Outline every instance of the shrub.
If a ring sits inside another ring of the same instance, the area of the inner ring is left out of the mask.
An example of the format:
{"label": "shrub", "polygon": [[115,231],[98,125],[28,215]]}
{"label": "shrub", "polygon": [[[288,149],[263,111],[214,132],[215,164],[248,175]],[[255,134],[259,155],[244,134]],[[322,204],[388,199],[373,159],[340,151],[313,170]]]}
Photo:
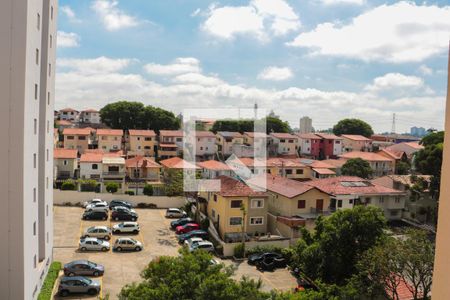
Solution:
{"label": "shrub", "polygon": [[137,204],[138,209],[139,208],[143,208],[156,209],[157,207],[157,205],[153,203],[141,203],[143,202]]}
{"label": "shrub", "polygon": [[117,192],[119,188],[119,184],[115,182],[110,182],[106,184],[106,191],[112,194]]}
{"label": "shrub", "polygon": [[92,192],[96,191],[96,189],[98,184],[96,180],[91,179],[87,179],[85,180],[79,180],[80,187],[80,191],[85,192]]}
{"label": "shrub", "polygon": [[61,187],[61,190],[76,190],[76,183],[72,180],[68,179],[70,180],[66,180],[62,183]]}
{"label": "shrub", "polygon": [[258,246],[247,250],[246,252],[247,256],[254,254],[258,254],[268,252],[273,252],[281,254],[283,254],[283,248],[275,246],[268,245],[266,246]]}
{"label": "shrub", "polygon": [[148,196],[152,196],[154,191],[153,190],[153,186],[148,184],[145,184],[144,188],[143,189],[143,194]]}
{"label": "shrub", "polygon": [[234,248],[234,257],[239,258],[243,258],[244,256],[245,247],[243,243],[241,243],[237,245]]}
{"label": "shrub", "polygon": [[208,218],[203,218],[205,219],[201,220],[200,225],[201,229],[206,230],[204,231],[208,231],[210,224],[210,222]]}
{"label": "shrub", "polygon": [[132,196],[136,194],[135,193],[134,191],[128,190],[129,191],[125,191],[125,194]]}
{"label": "shrub", "polygon": [[53,289],[56,279],[57,279],[62,266],[60,262],[54,261],[50,266],[48,273],[43,284],[40,292],[38,296],[38,300],[50,300]]}

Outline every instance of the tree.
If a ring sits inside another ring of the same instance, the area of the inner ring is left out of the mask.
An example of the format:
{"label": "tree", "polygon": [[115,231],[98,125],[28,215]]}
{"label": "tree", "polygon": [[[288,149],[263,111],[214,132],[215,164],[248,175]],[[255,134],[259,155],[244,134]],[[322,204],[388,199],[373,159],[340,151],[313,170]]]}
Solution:
{"label": "tree", "polygon": [[262,124],[260,123],[265,121],[266,133],[275,132],[281,132],[285,133],[290,132],[291,128],[287,122],[283,121],[277,117],[270,117],[270,116],[263,119],[257,120],[255,125],[255,121],[250,119],[246,120],[217,120],[214,124],[211,131],[215,132],[222,131],[241,132],[239,133],[248,132],[253,132],[256,126],[258,127]]}
{"label": "tree", "polygon": [[149,184],[145,184],[143,190],[143,194],[148,196],[152,196],[153,194],[153,186]]}
{"label": "tree", "polygon": [[146,106],[142,114],[143,122],[142,120],[143,129],[152,129],[159,133],[160,130],[176,130],[180,128],[181,121],[171,112],[157,107],[150,106]]}
{"label": "tree", "polygon": [[367,137],[371,137],[374,133],[372,128],[369,124],[362,120],[358,119],[344,119],[340,121],[333,127],[333,133],[337,135],[348,134],[361,135]]}
{"label": "tree", "polygon": [[420,142],[420,144],[426,147],[427,146],[433,145],[440,144],[444,142],[444,131],[440,131],[438,132],[433,132],[429,134],[422,138],[422,139]]}
{"label": "tree", "polygon": [[372,175],[373,171],[368,162],[360,158],[354,158],[347,160],[345,164],[342,166],[341,171],[342,175],[353,176],[355,176],[363,178],[368,178]]}
{"label": "tree", "polygon": [[184,191],[184,186],[183,171],[173,170],[169,170],[166,176],[166,183],[164,187],[165,193],[168,196],[176,196],[183,195]]}
{"label": "tree", "polygon": [[61,186],[61,190],[76,190],[77,187],[76,182],[70,179],[68,179],[63,182]]}
{"label": "tree", "polygon": [[409,163],[404,161],[400,161],[396,163],[395,170],[395,174],[402,175],[406,175],[410,173],[410,171],[411,167]]}
{"label": "tree", "polygon": [[298,267],[305,272],[308,277],[321,280],[325,283],[343,285],[356,271],[356,264],[361,254],[375,245],[385,235],[384,230],[386,223],[383,213],[380,209],[369,206],[357,206],[352,209],[339,210],[327,218],[319,217],[316,222],[315,232],[306,240],[302,239],[295,245],[292,260],[293,267]]}
{"label": "tree", "polygon": [[118,191],[119,187],[120,187],[118,183],[114,182],[108,182],[106,185],[106,191],[112,194],[116,193]]}
{"label": "tree", "polygon": [[266,132],[269,133],[274,132],[287,133],[291,131],[291,129],[288,123],[289,122],[282,121],[280,118],[276,117],[271,117],[269,116],[265,118],[266,124]]}
{"label": "tree", "polygon": [[123,287],[119,295],[119,299],[136,300],[141,299],[154,300],[165,299],[170,300],[183,299],[204,300],[215,299],[219,300],[270,299],[270,295],[259,290],[261,286],[261,281],[256,281],[245,278],[237,282],[231,278],[233,271],[232,267],[226,267],[222,264],[214,265],[211,264],[211,255],[203,251],[196,251],[192,253],[182,250],[180,256],[176,257],[163,256],[153,260],[141,274],[143,281],[137,284],[135,283]]}
{"label": "tree", "polygon": [[429,144],[423,149],[415,153],[413,162],[416,170],[422,174],[427,175],[432,175],[430,186],[430,193],[435,199],[439,198],[440,185],[441,171],[443,151],[443,143],[439,143],[437,144]]}

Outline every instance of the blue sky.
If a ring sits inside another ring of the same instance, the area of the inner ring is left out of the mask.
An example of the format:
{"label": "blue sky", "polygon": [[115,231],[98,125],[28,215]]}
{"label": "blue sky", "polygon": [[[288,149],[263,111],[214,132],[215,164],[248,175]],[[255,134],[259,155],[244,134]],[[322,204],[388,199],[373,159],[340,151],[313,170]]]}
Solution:
{"label": "blue sky", "polygon": [[450,7],[447,1],[421,1],[411,2],[351,0],[260,0],[235,1],[175,0],[168,1],[128,0],[60,0],[58,36],[58,66],[56,107],[99,108],[110,102],[125,99],[139,101],[171,110],[178,113],[187,108],[251,107],[256,102],[265,109],[272,110],[297,128],[300,116],[307,115],[313,118],[313,126],[319,129],[332,127],[335,122],[344,117],[358,117],[366,120],[378,131],[388,131],[391,127],[392,114],[397,113],[397,132],[409,131],[410,126],[442,128],[443,124],[447,58],[450,34]]}

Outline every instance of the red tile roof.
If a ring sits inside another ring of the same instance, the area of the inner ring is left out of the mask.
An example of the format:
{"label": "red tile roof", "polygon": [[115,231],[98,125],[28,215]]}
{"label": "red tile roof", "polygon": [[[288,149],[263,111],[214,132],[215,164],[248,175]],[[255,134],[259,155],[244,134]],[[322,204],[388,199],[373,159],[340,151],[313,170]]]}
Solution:
{"label": "red tile roof", "polygon": [[83,110],[82,112],[95,113],[99,113],[99,111],[94,109],[85,109],[87,110]]}
{"label": "red tile roof", "polygon": [[382,149],[378,152],[377,153],[381,155],[385,154],[392,158],[396,159],[397,160],[401,159],[405,152],[401,151],[398,151],[390,150],[386,148],[387,149]]}
{"label": "red tile roof", "polygon": [[268,174],[266,175],[258,176],[250,179],[248,182],[249,185],[267,189],[268,190],[273,192],[284,196],[288,198],[292,198],[305,193],[316,188],[307,184],[294,180],[293,180],[278,176],[273,176]]}
{"label": "red tile roof", "polygon": [[266,163],[268,167],[306,167],[305,165],[301,163],[299,159],[291,158],[269,158]]}
{"label": "red tile roof", "polygon": [[102,162],[103,157],[103,153],[84,153],[86,154],[82,154],[80,158],[80,163],[84,163],[85,162],[89,163],[94,162]]}
{"label": "red tile roof", "polygon": [[342,140],[342,138],[337,136],[333,134],[325,133],[316,133],[316,135],[325,139],[331,139],[336,140],[334,139]]}
{"label": "red tile roof", "polygon": [[59,126],[68,126],[73,125],[72,122],[71,122],[67,120],[57,120],[56,123]]}
{"label": "red tile roof", "polygon": [[265,197],[269,196],[265,193],[260,191],[256,191],[248,186],[244,183],[236,179],[230,177],[224,176],[220,176],[215,179],[220,180],[220,191],[218,194],[225,197],[251,197],[256,196]]}
{"label": "red tile roof", "polygon": [[97,136],[105,135],[118,136],[122,136],[123,134],[123,130],[119,129],[97,129]]}
{"label": "red tile roof", "polygon": [[75,149],[71,149],[55,148],[54,151],[54,158],[57,159],[76,159],[77,157],[78,151]]}
{"label": "red tile roof", "polygon": [[171,169],[199,169],[198,167],[193,164],[178,157],[174,157],[172,158],[171,158],[163,160],[160,161],[160,164],[165,167]]}
{"label": "red tile roof", "polygon": [[391,161],[393,160],[386,157],[376,153],[370,152],[353,151],[351,152],[345,153],[339,156],[340,158],[349,159],[356,158],[360,158],[367,161]]}
{"label": "red tile roof", "polygon": [[65,128],[63,131],[63,135],[89,135],[91,134],[91,130],[87,128]]}
{"label": "red tile roof", "polygon": [[344,134],[340,136],[342,137],[350,140],[357,141],[370,141],[372,140],[368,138],[361,135],[350,135],[346,134],[344,135]]}
{"label": "red tile roof", "polygon": [[298,139],[298,136],[288,133],[270,133],[270,135],[279,139]]}
{"label": "red tile roof", "polygon": [[215,138],[215,134],[213,132],[209,131],[196,131],[195,134],[195,136],[199,138],[204,137],[209,138],[207,137],[211,138]]}
{"label": "red tile roof", "polygon": [[335,168],[341,168],[346,162],[346,160],[333,159],[329,159],[327,160],[322,160],[321,163],[328,164],[326,165],[333,166]]}
{"label": "red tile roof", "polygon": [[358,177],[348,176],[341,176],[337,177],[333,177],[322,179],[318,179],[306,182],[305,183],[309,185],[313,186],[327,193],[334,195],[349,195],[353,194],[358,195],[369,195],[392,194],[396,194],[401,195],[405,194],[401,191],[385,187],[374,183],[364,179]]}
{"label": "red tile roof", "polygon": [[222,131],[220,131],[216,133],[224,137],[241,138],[242,136],[242,134],[238,132]]}
{"label": "red tile roof", "polygon": [[160,130],[159,132],[160,136],[179,137],[183,137],[183,131],[179,130]]}
{"label": "red tile roof", "polygon": [[136,157],[128,159],[125,162],[125,164],[127,168],[131,167],[138,168],[161,168],[161,165],[156,162],[148,157],[136,156]]}
{"label": "red tile roof", "polygon": [[296,134],[299,138],[306,139],[319,139],[319,140],[322,138],[312,133],[305,133],[303,134]]}
{"label": "red tile roof", "polygon": [[310,159],[301,158],[300,161],[303,164],[312,168],[321,168],[334,169],[336,168],[335,165],[326,163],[325,161],[322,161]]}
{"label": "red tile roof", "polygon": [[137,136],[152,137],[156,136],[156,133],[152,130],[134,130],[130,129],[129,131],[129,135],[132,136]]}
{"label": "red tile roof", "polygon": [[258,138],[265,138],[263,137],[267,138],[269,136],[266,133],[262,132],[244,132],[244,135],[246,135],[251,138],[254,138],[256,136]]}
{"label": "red tile roof", "polygon": [[312,168],[312,170],[321,175],[334,175],[337,174],[333,171],[327,168]]}
{"label": "red tile roof", "polygon": [[405,142],[405,144],[415,149],[419,150],[424,149],[424,146],[419,144],[418,142]]}
{"label": "red tile roof", "polygon": [[209,161],[205,161],[197,163],[198,166],[205,169],[214,170],[231,170],[231,168],[227,165],[224,163],[214,160],[207,160]]}
{"label": "red tile roof", "polygon": [[259,159],[255,160],[252,158],[247,157],[243,157],[241,158],[237,158],[231,161],[234,162],[237,164],[239,163],[238,160],[244,165],[248,167],[266,167],[267,165],[267,161],[265,160],[261,160]]}

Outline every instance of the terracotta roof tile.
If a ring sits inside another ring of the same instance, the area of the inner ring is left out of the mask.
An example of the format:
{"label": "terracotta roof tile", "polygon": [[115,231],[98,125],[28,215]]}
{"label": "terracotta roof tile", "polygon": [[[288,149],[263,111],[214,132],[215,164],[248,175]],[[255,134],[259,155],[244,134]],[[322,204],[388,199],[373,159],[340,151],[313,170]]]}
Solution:
{"label": "terracotta roof tile", "polygon": [[81,155],[80,159],[80,163],[85,163],[98,162],[98,163],[102,162],[103,157],[103,153],[85,153]]}
{"label": "terracotta roof tile", "polygon": [[78,111],[72,108],[66,108],[59,110],[59,112],[78,112]]}
{"label": "terracotta roof tile", "polygon": [[227,165],[224,163],[214,160],[207,160],[209,161],[205,161],[197,163],[197,165],[201,168],[212,170],[231,170],[231,168]]}
{"label": "terracotta roof tile", "polygon": [[393,160],[386,157],[376,153],[370,152],[353,151],[351,152],[345,153],[339,156],[340,158],[349,159],[356,158],[360,158],[367,161],[391,161]]}
{"label": "terracotta roof tile", "polygon": [[368,138],[361,135],[350,135],[346,134],[344,135],[344,134],[340,136],[342,137],[350,140],[357,141],[370,141],[372,140]]}
{"label": "terracotta roof tile", "polygon": [[76,159],[77,157],[78,151],[75,149],[71,149],[55,148],[54,151],[54,155],[53,155],[55,159]]}
{"label": "terracotta roof tile", "polygon": [[163,160],[160,161],[160,164],[165,167],[171,169],[199,169],[198,167],[178,157],[175,157],[171,158]]}
{"label": "terracotta roof tile", "polygon": [[334,175],[337,174],[333,171],[327,168],[312,168],[312,170],[321,175]]}
{"label": "terracotta roof tile", "polygon": [[215,138],[215,134],[213,132],[209,131],[196,131],[195,134],[195,136],[199,138],[203,137],[210,138]]}
{"label": "terracotta roof tile", "polygon": [[256,186],[261,188],[265,188],[270,191],[284,196],[290,198],[303,194],[308,191],[314,189],[314,187],[298,181],[278,176],[273,176],[269,174],[265,175],[259,176],[249,179],[248,182],[251,186]]}
{"label": "terracotta roof tile", "polygon": [[156,136],[156,133],[152,130],[134,130],[130,129],[129,131],[129,135],[132,136],[137,136],[152,137]]}
{"label": "terracotta roof tile", "polygon": [[322,138],[317,135],[313,133],[305,133],[303,134],[296,134],[299,138],[304,139],[319,139],[319,140]]}
{"label": "terracotta roof tile", "polygon": [[87,128],[65,128],[63,131],[63,135],[89,135],[91,134],[91,130]]}
{"label": "terracotta roof tile", "polygon": [[266,197],[269,196],[265,193],[260,191],[256,191],[248,186],[244,183],[236,179],[230,177],[224,176],[220,176],[215,179],[220,180],[220,184],[221,191],[217,193],[225,197],[242,197],[255,196]]}
{"label": "terracotta roof tile", "polygon": [[73,125],[72,122],[71,122],[67,120],[57,120],[56,123],[59,126],[68,126]]}
{"label": "terracotta roof tile", "polygon": [[282,139],[298,139],[298,136],[288,133],[270,133],[270,136],[277,137],[275,138]]}
{"label": "terracotta roof tile", "polygon": [[238,132],[223,131],[220,131],[216,133],[224,137],[227,137],[238,138],[242,137],[242,134]]}
{"label": "terracotta roof tile", "polygon": [[183,131],[179,130],[160,130],[159,133],[160,136],[179,137],[183,137]]}
{"label": "terracotta roof tile", "polygon": [[122,136],[123,134],[123,130],[119,129],[97,129],[97,136],[106,135],[118,136]]}
{"label": "terracotta roof tile", "polygon": [[316,135],[325,139],[342,140],[342,138],[337,136],[333,134],[325,133],[316,133]]}
{"label": "terracotta roof tile", "polygon": [[128,159],[125,162],[125,164],[127,168],[131,167],[146,168],[161,168],[161,165],[156,162],[153,160],[147,157],[140,156],[136,156],[136,157]]}

